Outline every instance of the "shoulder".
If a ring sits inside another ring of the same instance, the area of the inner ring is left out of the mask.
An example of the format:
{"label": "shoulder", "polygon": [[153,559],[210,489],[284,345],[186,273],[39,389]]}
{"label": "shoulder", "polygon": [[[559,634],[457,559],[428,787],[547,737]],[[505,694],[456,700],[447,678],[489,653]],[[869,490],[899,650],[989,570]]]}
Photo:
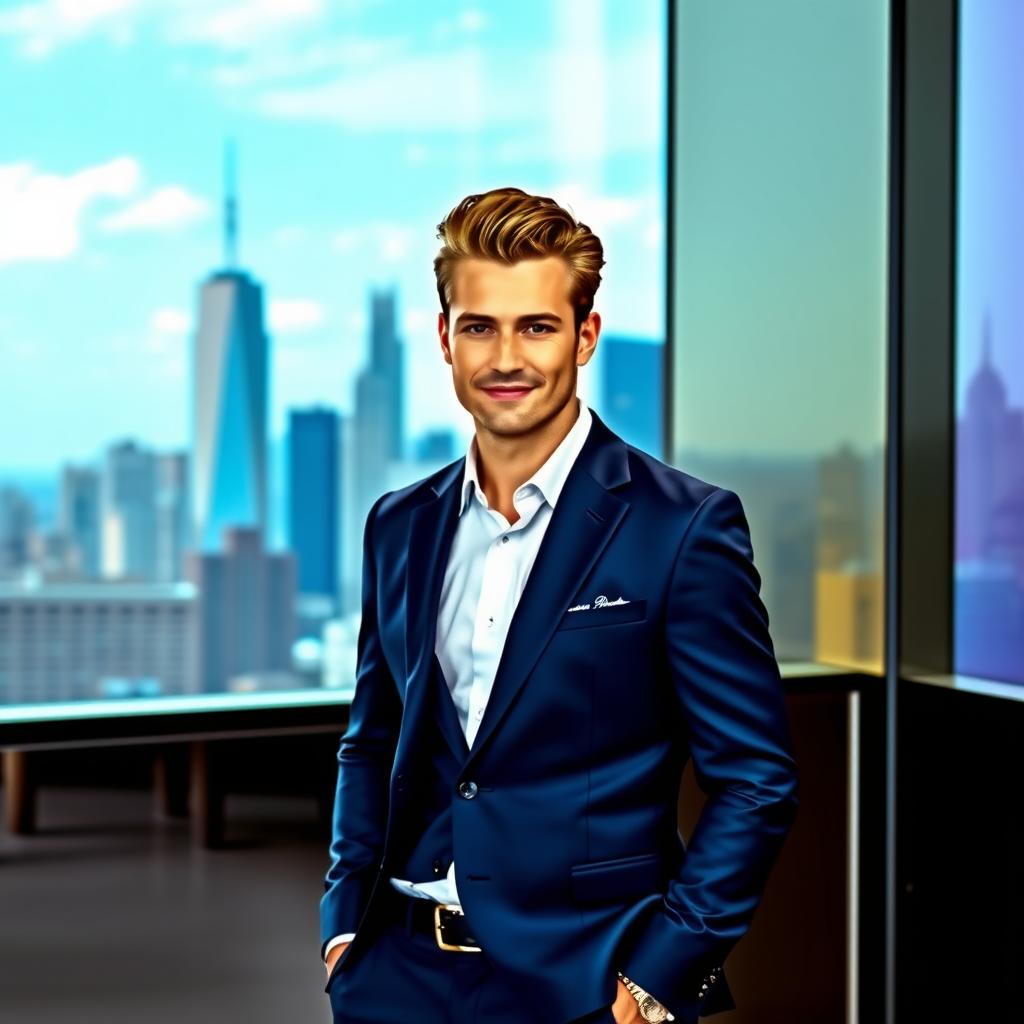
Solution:
{"label": "shoulder", "polygon": [[708,511],[739,502],[738,496],[726,487],[666,463],[647,452],[624,442],[629,457],[630,483],[630,501],[646,514],[670,521],[675,528],[674,532],[685,531],[695,521]]}
{"label": "shoulder", "polygon": [[645,534],[665,553],[673,552],[673,560],[678,562],[684,551],[725,548],[749,561],[753,559],[750,529],[744,506],[737,492],[725,486],[668,464],[646,452],[627,443],[630,473],[630,515],[637,514]]}

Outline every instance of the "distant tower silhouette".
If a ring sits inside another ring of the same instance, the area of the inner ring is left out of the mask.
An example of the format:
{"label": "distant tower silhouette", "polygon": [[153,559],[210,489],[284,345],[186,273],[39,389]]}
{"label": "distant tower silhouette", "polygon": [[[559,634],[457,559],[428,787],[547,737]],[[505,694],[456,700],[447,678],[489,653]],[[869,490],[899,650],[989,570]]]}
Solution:
{"label": "distant tower silhouette", "polygon": [[370,347],[371,351],[370,372],[380,378],[386,405],[386,425],[387,437],[384,443],[388,458],[398,462],[403,460],[405,443],[403,392],[404,379],[403,348],[397,332],[396,315],[397,296],[394,289],[379,291],[375,289],[371,293]]}
{"label": "distant tower silhouette", "polygon": [[396,289],[370,290],[369,358],[355,381],[355,405],[351,428],[351,453],[352,485],[345,507],[346,537],[343,550],[344,607],[357,607],[360,594],[360,573],[362,529],[369,507],[390,485],[392,467],[404,458],[405,440],[404,417],[404,352],[397,332]]}
{"label": "distant tower silhouette", "polygon": [[203,551],[220,551],[225,527],[256,527],[267,538],[267,441],[269,341],[264,328],[262,287],[237,266],[238,236],[235,151],[230,143],[225,150],[224,254],[226,266],[208,276],[200,287],[198,326],[194,336],[192,407],[192,509],[194,546]]}
{"label": "distant tower silhouette", "polygon": [[986,310],[983,325],[981,361],[967,388],[964,415],[959,421],[957,433],[956,530],[956,558],[961,561],[986,555],[993,512],[1000,501],[1020,487],[1022,470],[1019,454],[1024,438],[1024,425],[1021,410],[1008,408],[1006,387],[993,362],[991,317]]}

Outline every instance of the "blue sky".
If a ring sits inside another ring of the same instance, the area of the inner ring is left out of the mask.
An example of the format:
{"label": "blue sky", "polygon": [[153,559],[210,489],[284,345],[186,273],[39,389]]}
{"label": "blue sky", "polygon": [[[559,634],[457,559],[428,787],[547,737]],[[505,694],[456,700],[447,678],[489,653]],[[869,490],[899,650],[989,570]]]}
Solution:
{"label": "blue sky", "polygon": [[[373,285],[397,284],[408,359],[410,428],[452,423],[468,437],[469,418],[457,403],[436,341],[435,225],[464,194],[508,183],[552,195],[600,234],[609,260],[597,304],[608,331],[660,338],[663,332],[663,4],[608,0],[482,4],[295,0],[48,0],[0,6],[0,94],[6,98],[5,130],[0,145],[0,438],[0,472],[55,469],[62,461],[95,459],[112,439],[131,435],[162,449],[184,446],[188,435],[188,373],[197,284],[221,262],[222,154],[226,136],[238,140],[242,263],[265,285],[272,346],[272,431],[282,431],[288,406],[322,401],[349,412],[352,380],[364,357],[368,290]],[[584,398],[596,389],[597,358],[580,378]]]}

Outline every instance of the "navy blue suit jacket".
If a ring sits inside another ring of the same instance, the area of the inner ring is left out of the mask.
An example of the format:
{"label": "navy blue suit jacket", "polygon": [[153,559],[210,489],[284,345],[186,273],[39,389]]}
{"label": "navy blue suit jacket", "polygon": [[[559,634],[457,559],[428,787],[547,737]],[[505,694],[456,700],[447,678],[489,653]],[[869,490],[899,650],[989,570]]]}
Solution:
{"label": "navy blue suit jacket", "polygon": [[[624,441],[594,413],[592,429],[565,483],[510,626],[490,696],[471,751],[453,715],[438,715],[427,698],[440,589],[457,519],[464,457],[424,479],[378,498],[366,519],[356,686],[347,729],[341,740],[331,855],[321,906],[321,949],[336,933],[356,932],[334,970],[343,970],[360,954],[376,892],[388,884],[389,857],[401,819],[419,729],[442,730],[463,766],[451,795],[454,860],[459,897],[478,942],[517,981],[545,1019],[569,1022],[615,1000],[617,968],[663,1002],[682,1024],[734,1005],[721,963],[747,929],[797,806],[797,778],[784,699],[744,512],[736,494],[667,465]],[[690,757],[706,801],[688,844],[677,830],[680,777]],[[625,603],[597,607],[598,596]]]}

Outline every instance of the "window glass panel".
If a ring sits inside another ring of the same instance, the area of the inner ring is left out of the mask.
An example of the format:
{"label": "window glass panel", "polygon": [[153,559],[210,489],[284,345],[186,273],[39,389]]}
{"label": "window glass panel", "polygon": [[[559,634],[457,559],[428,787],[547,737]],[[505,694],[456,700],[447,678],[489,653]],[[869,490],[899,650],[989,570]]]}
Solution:
{"label": "window glass panel", "polygon": [[956,673],[1024,684],[1024,291],[1020,273],[1024,262],[1024,133],[1024,67],[1020,62],[1020,42],[1024,37],[1024,6],[1012,0],[991,0],[985,3],[961,4],[959,78],[956,354],[956,496],[954,616],[955,625],[954,658]]}
{"label": "window glass panel", "polygon": [[436,335],[435,226],[464,195],[508,184],[553,197],[597,231],[608,258],[596,306],[604,318],[598,353],[580,375],[579,392],[611,425],[641,446],[660,449],[664,310],[665,4],[591,0],[283,5],[188,1],[153,5],[46,5],[46,18],[0,13],[0,93],[17,99],[17,117],[6,118],[0,172],[0,351],[4,365],[0,462],[0,704],[103,701],[165,696],[252,698],[263,690],[301,702],[304,692],[352,686],[359,621],[361,533],[368,504],[382,492],[425,476],[463,454],[473,424],[457,401]]}
{"label": "window glass panel", "polygon": [[821,661],[881,672],[883,609],[883,480],[886,307],[888,5],[880,0],[786,0],[772,4],[686,3],[679,5],[676,139],[672,364],[674,464],[737,492],[746,511],[779,658]]}

